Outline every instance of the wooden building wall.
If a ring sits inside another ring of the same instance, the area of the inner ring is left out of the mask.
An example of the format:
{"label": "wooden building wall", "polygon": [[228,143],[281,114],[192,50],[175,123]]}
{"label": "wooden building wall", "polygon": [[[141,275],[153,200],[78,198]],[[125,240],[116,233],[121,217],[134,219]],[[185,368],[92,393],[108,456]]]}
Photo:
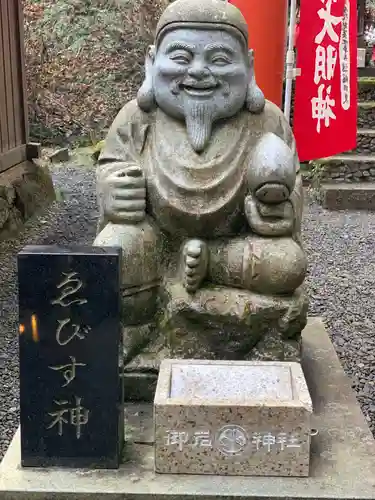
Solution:
{"label": "wooden building wall", "polygon": [[0,0],[0,173],[26,160],[26,145],[28,140],[27,103],[25,92],[23,21],[21,0]]}

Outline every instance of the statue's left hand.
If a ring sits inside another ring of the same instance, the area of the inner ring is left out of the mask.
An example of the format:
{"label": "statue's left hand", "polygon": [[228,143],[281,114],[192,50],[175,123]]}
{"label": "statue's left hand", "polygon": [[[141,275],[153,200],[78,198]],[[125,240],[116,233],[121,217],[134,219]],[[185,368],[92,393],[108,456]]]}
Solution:
{"label": "statue's left hand", "polygon": [[293,234],[295,216],[293,206],[289,200],[275,205],[267,205],[256,200],[250,195],[248,195],[245,200],[245,212],[251,229],[257,234],[261,236],[288,236]]}

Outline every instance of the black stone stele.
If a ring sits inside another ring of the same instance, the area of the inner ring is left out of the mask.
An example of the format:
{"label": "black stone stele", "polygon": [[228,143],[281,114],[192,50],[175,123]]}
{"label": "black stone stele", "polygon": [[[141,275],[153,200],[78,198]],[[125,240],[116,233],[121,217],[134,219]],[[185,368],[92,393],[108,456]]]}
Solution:
{"label": "black stone stele", "polygon": [[27,246],[18,255],[19,303],[20,388],[21,426],[21,466],[47,467],[54,466],[92,468],[119,468],[124,438],[124,405],[123,382],[119,372],[122,338],[120,323],[120,250],[116,248],[37,246]]}

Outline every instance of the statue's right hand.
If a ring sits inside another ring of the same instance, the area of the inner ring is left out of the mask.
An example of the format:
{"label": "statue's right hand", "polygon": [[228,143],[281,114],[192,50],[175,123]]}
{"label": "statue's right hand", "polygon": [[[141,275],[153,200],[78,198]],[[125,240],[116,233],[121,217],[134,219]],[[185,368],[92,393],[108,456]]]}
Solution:
{"label": "statue's right hand", "polygon": [[109,221],[117,223],[137,223],[144,220],[146,213],[146,190],[145,179],[142,170],[137,166],[128,166],[113,173],[106,178],[105,195],[105,212]]}

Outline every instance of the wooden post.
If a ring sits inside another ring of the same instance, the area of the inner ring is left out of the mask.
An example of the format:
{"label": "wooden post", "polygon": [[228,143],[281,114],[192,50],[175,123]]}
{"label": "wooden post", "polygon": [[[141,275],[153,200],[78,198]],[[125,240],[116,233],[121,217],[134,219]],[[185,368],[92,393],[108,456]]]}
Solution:
{"label": "wooden post", "polygon": [[285,54],[286,46],[286,30],[287,0],[231,0],[229,1],[241,10],[247,21],[249,28],[249,42],[250,48],[254,49],[255,57],[255,65],[256,79],[258,84],[264,93],[266,98],[281,107],[282,103],[282,94],[284,75]]}

